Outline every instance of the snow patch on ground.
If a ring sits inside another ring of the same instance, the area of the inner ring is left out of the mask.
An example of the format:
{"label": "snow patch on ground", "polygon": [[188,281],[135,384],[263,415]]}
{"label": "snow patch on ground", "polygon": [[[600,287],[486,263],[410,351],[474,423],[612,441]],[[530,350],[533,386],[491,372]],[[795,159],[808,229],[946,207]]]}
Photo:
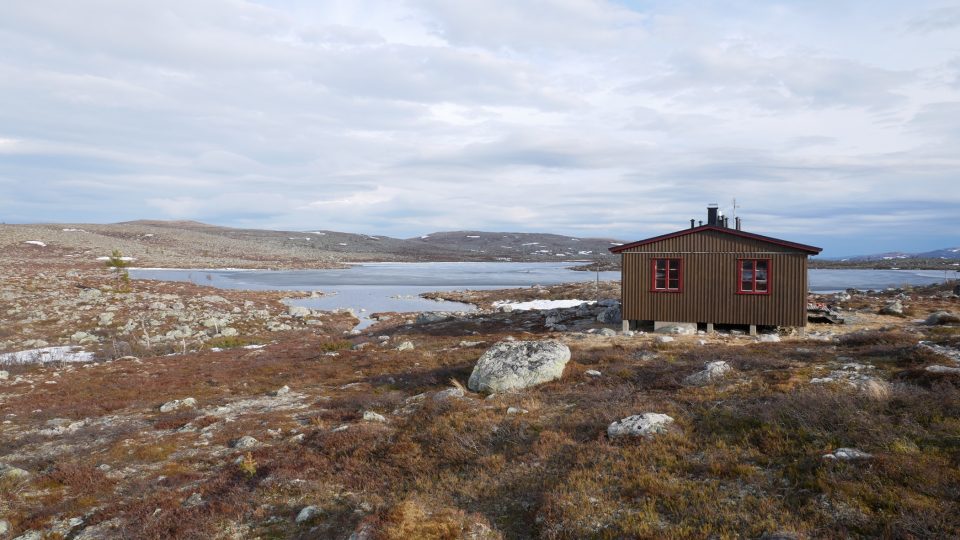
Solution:
{"label": "snow patch on ground", "polygon": [[[134,261],[137,259],[134,257],[127,256],[123,256],[118,258],[121,259],[119,260],[128,262],[130,261]],[[105,256],[101,256],[96,258],[97,261],[108,261],[113,257]]]}
{"label": "snow patch on ground", "polygon": [[46,247],[46,245],[44,242],[36,240],[32,240],[28,241],[25,241],[24,244],[34,245],[37,246],[42,247]]}
{"label": "snow patch on ground", "polygon": [[503,306],[509,306],[514,310],[547,310],[552,309],[576,307],[583,304],[592,304],[595,302],[575,299],[565,299],[563,300],[537,300],[522,302],[498,301],[492,304],[494,308],[499,308]]}
{"label": "snow patch on ground", "polygon": [[60,347],[50,347],[26,350],[2,354],[0,354],[0,365],[5,364],[27,364],[61,362],[88,362],[94,360],[94,353],[83,351],[80,347],[62,346]]}

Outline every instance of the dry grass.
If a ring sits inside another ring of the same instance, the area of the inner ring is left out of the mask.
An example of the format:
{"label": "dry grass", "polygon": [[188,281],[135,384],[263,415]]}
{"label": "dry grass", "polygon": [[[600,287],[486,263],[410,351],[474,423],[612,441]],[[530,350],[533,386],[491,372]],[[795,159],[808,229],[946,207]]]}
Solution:
{"label": "dry grass", "polygon": [[[813,538],[950,538],[960,534],[960,376],[928,373],[923,367],[942,360],[915,346],[920,338],[947,345],[958,336],[948,328],[927,329],[901,322],[896,328],[849,334],[837,342],[797,341],[758,343],[743,339],[700,346],[685,337],[668,346],[655,346],[648,337],[609,340],[566,337],[573,354],[562,378],[518,394],[436,401],[432,393],[466,381],[483,348],[458,348],[464,333],[381,326],[375,332],[414,341],[416,351],[402,352],[372,344],[359,351],[340,333],[293,333],[266,348],[143,359],[143,364],[118,363],[62,372],[60,379],[73,390],[69,394],[39,385],[29,392],[16,385],[3,404],[18,427],[41,426],[50,418],[116,418],[111,429],[90,427],[59,439],[63,444],[86,445],[85,453],[16,461],[37,474],[23,486],[1,486],[6,514],[18,532],[71,515],[88,514],[88,528],[118,519],[122,538],[210,538],[242,526],[240,537],[287,538],[345,538],[358,529],[376,538],[754,538],[779,530]],[[844,385],[811,385],[810,378],[851,362],[874,365],[871,374],[891,381],[890,395],[872,399]],[[647,411],[670,414],[677,421],[670,432],[652,439],[610,441],[604,433],[610,421]],[[681,381],[712,360],[726,360],[736,372],[715,385],[691,389]],[[50,440],[34,434],[0,444],[5,454],[25,456]],[[827,462],[821,456],[840,447],[855,447],[875,455],[863,462]],[[156,409],[165,400],[195,396],[199,409],[163,414]],[[300,526],[293,519],[306,504],[318,507],[320,516]],[[228,445],[244,434],[256,437],[262,444],[246,451]],[[102,462],[135,474],[114,476],[97,468]],[[292,393],[271,403],[269,394],[286,384]],[[365,410],[385,415],[386,423],[361,420]],[[247,402],[249,406],[226,415],[216,408]],[[183,506],[193,492],[203,496],[198,506]],[[49,375],[51,368],[27,368],[20,373]],[[505,334],[493,332],[476,337],[492,343]],[[601,371],[601,377],[586,376],[588,368]],[[507,415],[508,406],[528,412]]]}

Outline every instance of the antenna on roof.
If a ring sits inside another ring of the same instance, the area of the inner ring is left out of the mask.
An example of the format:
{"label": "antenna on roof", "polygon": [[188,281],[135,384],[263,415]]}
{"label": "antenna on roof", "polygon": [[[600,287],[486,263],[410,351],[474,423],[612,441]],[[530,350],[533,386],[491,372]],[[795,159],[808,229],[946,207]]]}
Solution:
{"label": "antenna on roof", "polygon": [[737,205],[736,198],[732,198],[731,213],[731,217],[736,218],[736,209],[741,207]]}

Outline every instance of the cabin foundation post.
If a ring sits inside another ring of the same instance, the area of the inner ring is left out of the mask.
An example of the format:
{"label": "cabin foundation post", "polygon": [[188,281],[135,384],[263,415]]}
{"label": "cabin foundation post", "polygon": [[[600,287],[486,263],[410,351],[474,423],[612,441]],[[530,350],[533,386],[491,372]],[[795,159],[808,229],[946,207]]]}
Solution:
{"label": "cabin foundation post", "polygon": [[625,332],[629,331],[631,325],[629,320],[624,319],[622,322],[622,331]]}
{"label": "cabin foundation post", "polygon": [[706,323],[706,332],[709,334],[713,334],[714,332],[714,323]]}
{"label": "cabin foundation post", "polygon": [[757,329],[757,325],[753,324],[752,324],[750,325],[749,326],[749,335],[752,336],[757,336],[758,334]]}

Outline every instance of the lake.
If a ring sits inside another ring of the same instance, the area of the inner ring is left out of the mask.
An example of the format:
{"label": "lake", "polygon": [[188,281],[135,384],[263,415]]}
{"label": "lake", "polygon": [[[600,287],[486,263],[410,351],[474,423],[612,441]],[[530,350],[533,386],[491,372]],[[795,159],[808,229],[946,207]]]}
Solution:
{"label": "lake", "polygon": [[[450,263],[371,263],[352,265],[345,269],[285,271],[130,269],[130,278],[175,281],[189,281],[197,284],[229,289],[323,291],[325,297],[291,300],[290,304],[325,310],[352,308],[361,318],[361,328],[373,323],[364,315],[375,312],[472,311],[473,305],[452,302],[427,300],[418,296],[425,292],[447,290],[512,288],[596,280],[596,273],[569,270],[575,263],[462,262]],[[812,291],[827,292],[853,288],[866,290],[909,285],[924,285],[944,281],[944,271],[902,270],[847,270],[818,269],[809,271],[809,284]],[[600,280],[618,280],[620,272],[600,272]],[[951,272],[948,277],[955,278],[957,273]]]}

